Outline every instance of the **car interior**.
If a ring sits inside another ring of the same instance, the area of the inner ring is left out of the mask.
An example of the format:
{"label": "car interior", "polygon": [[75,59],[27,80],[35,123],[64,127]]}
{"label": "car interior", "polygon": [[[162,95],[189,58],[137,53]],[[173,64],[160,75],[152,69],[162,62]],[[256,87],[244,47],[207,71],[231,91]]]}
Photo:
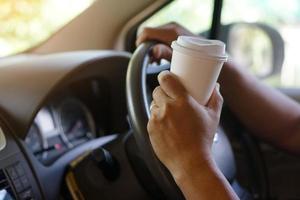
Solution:
{"label": "car interior", "polygon": [[[155,27],[171,22],[182,24],[192,31],[209,39],[222,40],[226,45],[226,50],[231,57],[244,65],[262,81],[300,102],[300,82],[295,78],[300,71],[294,57],[297,47],[300,19],[299,15],[300,3],[296,0],[289,0],[289,5],[276,1],[224,0],[123,0],[77,0],[76,2],[89,2],[88,6],[43,39],[27,47],[1,57],[0,62],[0,200],[18,200],[43,199],[47,200],[70,199],[80,200],[109,199],[131,200],[136,199],[185,199],[168,171],[157,158],[153,151],[147,131],[152,90],[158,85],[157,76],[161,71],[170,69],[170,63],[164,60],[159,63],[152,63],[149,58],[149,53],[156,41],[149,42],[136,47],[135,40],[143,28],[149,26]],[[221,117],[221,121],[212,146],[213,156],[218,166],[240,199],[300,199],[299,185],[300,158],[283,152],[252,136],[228,108],[225,101]],[[276,19],[269,17],[273,13]],[[57,13],[50,13],[53,18]],[[56,1],[58,5],[63,1]]]}

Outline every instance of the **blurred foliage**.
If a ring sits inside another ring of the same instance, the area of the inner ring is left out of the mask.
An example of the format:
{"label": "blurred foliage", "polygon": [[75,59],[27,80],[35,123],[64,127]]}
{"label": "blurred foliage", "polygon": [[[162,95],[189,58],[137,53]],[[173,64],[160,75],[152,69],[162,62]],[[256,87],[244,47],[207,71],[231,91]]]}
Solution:
{"label": "blurred foliage", "polygon": [[[291,87],[300,86],[300,63],[297,58],[298,54],[298,48],[300,44],[300,0],[224,0],[222,16],[222,24],[229,24],[235,22],[256,22],[265,23],[275,28],[283,37],[285,44],[285,60],[281,75],[276,74],[268,79],[267,82],[275,86]],[[148,26],[158,26],[173,21],[177,22],[189,29],[195,33],[199,33],[208,30],[210,27],[212,15],[213,0],[175,0],[167,6],[146,21],[141,27]],[[259,30],[241,30],[235,33],[236,41],[232,40],[235,49],[231,52],[237,60],[247,66],[250,66],[251,71],[260,75],[265,74],[271,70],[270,61],[272,54],[270,41],[268,37]]]}
{"label": "blurred foliage", "polygon": [[[240,0],[237,5],[236,0],[224,0],[224,4],[222,16],[222,23],[227,24],[235,22],[256,22],[268,24],[277,30],[281,35],[285,44],[285,59],[280,76],[276,74],[264,81],[278,87],[300,87],[300,63],[298,59],[298,47],[300,44],[300,0]],[[265,42],[263,43],[255,43],[253,46],[255,51],[249,53],[253,60],[257,57],[268,59],[268,57],[261,54],[257,56],[257,52],[261,53],[270,46]],[[250,30],[248,33],[243,33],[238,36],[243,38],[247,35],[254,40],[258,41],[263,39],[263,36],[253,35]],[[255,66],[253,66],[256,72],[260,67],[260,71],[267,71],[270,66],[257,62]],[[236,51],[242,51],[242,49],[236,49]],[[268,51],[271,51],[270,47]]]}
{"label": "blurred foliage", "polygon": [[224,4],[223,8],[222,19],[223,22],[228,23],[239,21],[254,22],[263,22],[275,26],[280,26],[283,24],[290,24],[299,23],[300,19],[300,0],[241,0],[237,2],[236,0],[224,0]]}
{"label": "blurred foliage", "polygon": [[[4,56],[14,54],[35,46],[42,42],[48,38],[89,6],[95,0],[0,0],[0,56]],[[300,0],[224,0],[222,19],[222,24],[228,24],[234,22],[255,22],[266,23],[276,28],[283,37],[285,44],[285,60],[282,73],[274,78],[270,82],[278,86],[300,86],[300,63],[297,58],[298,54],[300,27]],[[213,0],[175,0],[146,21],[141,27],[148,26],[158,26],[166,23],[175,21],[186,27],[195,33],[203,32],[209,29],[211,23],[213,6]],[[244,44],[239,46],[244,52],[249,53],[252,60],[247,60],[248,63],[256,63],[254,67],[254,71],[265,71],[270,67],[265,64],[263,59],[256,59],[257,57],[262,58],[270,56],[266,51],[269,47],[265,39],[259,36],[255,36],[255,45],[250,46],[245,44],[247,35],[258,35],[255,32],[248,33],[242,32]],[[259,47],[260,51],[255,50]]]}
{"label": "blurred foliage", "polygon": [[4,56],[23,51],[43,41],[85,9],[94,1],[92,0],[0,0],[0,56]]}
{"label": "blurred foliage", "polygon": [[198,33],[209,29],[211,23],[211,19],[213,7],[213,0],[176,0],[168,5],[153,16],[144,22],[141,27],[150,26],[150,27],[162,25],[171,22],[176,22],[184,26],[194,33]]}

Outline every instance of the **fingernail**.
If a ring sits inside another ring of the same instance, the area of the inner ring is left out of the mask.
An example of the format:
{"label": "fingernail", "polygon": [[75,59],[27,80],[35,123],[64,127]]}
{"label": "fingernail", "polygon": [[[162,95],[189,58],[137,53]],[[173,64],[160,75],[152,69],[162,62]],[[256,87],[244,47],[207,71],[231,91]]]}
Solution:
{"label": "fingernail", "polygon": [[217,91],[220,91],[220,84],[218,83],[216,83],[216,87]]}
{"label": "fingernail", "polygon": [[165,71],[160,72],[158,76],[158,81],[162,80],[163,77],[171,73],[167,70],[163,70]]}

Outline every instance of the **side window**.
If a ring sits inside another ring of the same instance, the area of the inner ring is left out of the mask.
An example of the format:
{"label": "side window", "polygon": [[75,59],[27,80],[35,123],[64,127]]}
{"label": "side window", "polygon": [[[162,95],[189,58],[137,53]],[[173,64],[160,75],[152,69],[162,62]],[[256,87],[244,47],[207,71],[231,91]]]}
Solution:
{"label": "side window", "polygon": [[18,53],[26,50],[37,45],[46,39],[67,23],[70,21],[87,8],[95,0],[13,0],[8,0],[6,1],[0,1],[0,57],[6,56]]}
{"label": "side window", "polygon": [[[300,56],[299,52],[300,40],[300,0],[286,0],[282,1],[278,0],[242,0],[237,2],[234,0],[224,0],[222,18],[222,24],[225,25],[238,22],[255,23],[265,24],[277,31],[282,36],[284,47],[284,60],[281,72],[275,74],[263,80],[273,86],[280,87],[300,87],[300,60],[297,58]],[[234,33],[236,38],[234,41],[233,48],[234,59],[244,59],[244,63],[249,63],[254,65],[253,69],[257,71],[266,71],[268,67],[270,67],[268,62],[262,62],[263,58],[271,57],[274,56],[270,50],[270,43],[267,36],[258,30],[243,27]],[[241,55],[243,50],[249,54],[253,53],[253,59],[248,60]],[[250,39],[252,36],[253,40]]]}
{"label": "side window", "polygon": [[139,30],[146,26],[150,27],[154,27],[162,25],[171,22],[176,22],[184,26],[194,33],[198,33],[209,30],[211,23],[212,14],[213,8],[213,1],[209,0],[174,0],[174,1],[156,13],[147,20],[140,26]]}

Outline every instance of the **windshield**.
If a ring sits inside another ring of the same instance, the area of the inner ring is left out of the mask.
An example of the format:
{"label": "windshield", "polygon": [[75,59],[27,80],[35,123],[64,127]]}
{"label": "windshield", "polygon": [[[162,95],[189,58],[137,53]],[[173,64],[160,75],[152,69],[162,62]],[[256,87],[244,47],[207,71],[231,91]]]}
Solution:
{"label": "windshield", "polygon": [[37,45],[49,37],[67,23],[87,8],[95,0],[10,0],[8,1],[0,1],[0,56],[2,57],[18,53],[24,51]]}

